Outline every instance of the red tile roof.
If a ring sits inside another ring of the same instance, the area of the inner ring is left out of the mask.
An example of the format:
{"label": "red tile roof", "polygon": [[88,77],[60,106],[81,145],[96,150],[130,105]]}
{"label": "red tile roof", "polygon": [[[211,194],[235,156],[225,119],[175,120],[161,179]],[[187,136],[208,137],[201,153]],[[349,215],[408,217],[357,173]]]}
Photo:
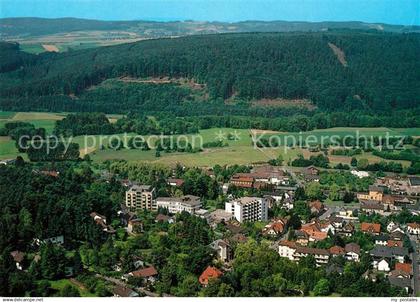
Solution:
{"label": "red tile roof", "polygon": [[135,277],[139,277],[143,278],[150,277],[154,276],[158,274],[157,270],[152,266],[135,271],[131,272],[131,274]]}
{"label": "red tile roof", "polygon": [[395,265],[395,270],[400,270],[405,272],[409,274],[411,274],[412,270],[412,268],[411,264],[407,263],[401,263],[397,262]]}
{"label": "red tile roof", "polygon": [[390,247],[403,247],[403,242],[399,240],[398,241],[396,240],[388,240],[387,242],[387,246]]}
{"label": "red tile roof", "polygon": [[214,278],[216,279],[222,276],[223,274],[220,270],[214,267],[210,266],[209,265],[200,276],[199,279],[200,284],[205,285],[207,285],[210,279]]}
{"label": "red tile roof", "polygon": [[370,223],[362,222],[361,226],[361,230],[362,232],[375,233],[380,233],[380,228],[381,228],[380,224],[374,223]]}
{"label": "red tile roof", "polygon": [[344,248],[343,248],[339,246],[334,246],[329,249],[329,252],[334,255],[344,255],[345,253],[345,252]]}

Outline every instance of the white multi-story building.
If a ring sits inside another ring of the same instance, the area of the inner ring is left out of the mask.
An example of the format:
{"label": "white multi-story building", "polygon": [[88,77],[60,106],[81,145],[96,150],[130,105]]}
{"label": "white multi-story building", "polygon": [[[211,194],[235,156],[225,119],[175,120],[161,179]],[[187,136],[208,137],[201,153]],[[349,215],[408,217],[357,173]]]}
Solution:
{"label": "white multi-story building", "polygon": [[284,241],[280,241],[278,245],[278,252],[280,256],[281,257],[288,258],[288,259],[293,261],[294,260],[294,256],[293,256],[296,250],[297,246],[295,242],[291,241],[283,240]]}
{"label": "white multi-story building", "polygon": [[157,209],[155,197],[155,190],[152,186],[148,185],[132,185],[126,193],[126,206],[132,211],[138,210],[140,209],[155,210]]}
{"label": "white multi-story building", "polygon": [[191,195],[187,195],[180,197],[161,197],[157,198],[156,203],[157,208],[161,207],[162,208],[167,208],[170,213],[179,213],[185,211],[191,214],[195,214],[201,207],[201,202],[200,197],[195,196]]}
{"label": "white multi-story building", "polygon": [[239,222],[246,222],[263,221],[268,220],[268,202],[265,198],[251,197],[241,197],[243,198],[236,199],[230,202],[225,203],[225,211],[232,214]]}

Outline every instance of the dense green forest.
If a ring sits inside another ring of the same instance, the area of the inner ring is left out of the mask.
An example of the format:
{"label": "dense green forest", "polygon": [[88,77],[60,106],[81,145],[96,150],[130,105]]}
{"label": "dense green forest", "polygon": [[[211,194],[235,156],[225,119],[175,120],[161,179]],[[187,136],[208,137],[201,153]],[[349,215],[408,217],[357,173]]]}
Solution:
{"label": "dense green forest", "polygon": [[[0,75],[0,82],[3,88],[0,93],[0,110],[32,110],[126,112],[131,110],[150,112],[162,111],[180,113],[184,115],[223,114],[253,116],[272,116],[296,113],[289,109],[279,108],[269,108],[250,106],[249,101],[264,98],[308,99],[321,111],[359,111],[365,114],[386,115],[391,111],[410,109],[411,113],[405,113],[417,119],[419,103],[420,36],[416,34],[382,34],[345,31],[341,32],[314,33],[226,34],[152,40],[115,46],[57,54],[46,54],[29,56],[4,43],[0,45],[4,53],[12,52],[12,61],[3,63],[6,67]],[[193,99],[185,87],[173,84],[134,84],[89,89],[107,79],[123,76],[138,78],[156,77],[189,78],[206,85],[209,99],[199,102]],[[329,42],[341,49],[345,58],[345,63],[340,62],[330,47]],[[241,101],[231,104],[223,100],[233,98]],[[300,109],[305,115],[311,114],[308,110]]]}

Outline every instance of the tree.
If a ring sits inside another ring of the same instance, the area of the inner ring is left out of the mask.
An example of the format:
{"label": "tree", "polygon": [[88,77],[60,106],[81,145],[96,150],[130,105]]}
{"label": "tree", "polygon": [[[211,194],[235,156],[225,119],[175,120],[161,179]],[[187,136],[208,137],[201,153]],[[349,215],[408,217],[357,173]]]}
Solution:
{"label": "tree", "polygon": [[354,157],[352,157],[351,161],[351,165],[352,167],[356,167],[358,164],[358,162],[356,158]]}
{"label": "tree", "polygon": [[322,195],[321,186],[318,182],[311,182],[306,186],[305,190],[306,196],[311,199],[321,199]]}
{"label": "tree", "polygon": [[334,184],[330,186],[329,194],[328,196],[330,200],[335,201],[340,199],[339,188],[339,186],[335,184]]}
{"label": "tree", "polygon": [[59,292],[59,296],[62,297],[80,297],[80,293],[78,289],[76,287],[66,284]]}
{"label": "tree", "polygon": [[369,164],[368,159],[364,158],[362,158],[358,160],[357,164],[357,168],[361,170],[363,170],[367,168]]}
{"label": "tree", "polygon": [[189,297],[196,296],[201,287],[196,276],[194,275],[187,275],[178,287],[177,290],[177,296],[185,297]]}
{"label": "tree", "polygon": [[330,291],[330,287],[329,282],[327,279],[323,278],[319,280],[314,288],[314,295],[319,296],[325,296],[329,295]]}

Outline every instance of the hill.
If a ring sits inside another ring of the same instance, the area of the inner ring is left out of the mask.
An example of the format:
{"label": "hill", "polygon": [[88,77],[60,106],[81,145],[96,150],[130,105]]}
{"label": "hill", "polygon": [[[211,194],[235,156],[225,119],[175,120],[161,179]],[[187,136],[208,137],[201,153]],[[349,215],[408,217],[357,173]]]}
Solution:
{"label": "hill", "polygon": [[[125,83],[94,90],[89,89],[107,79],[122,77],[141,78],[154,78],[167,77],[175,79],[184,78],[205,86],[207,95],[194,109],[197,114],[214,114],[227,107],[236,109],[234,113],[263,115],[272,109],[255,106],[260,99],[266,99],[306,100],[323,111],[357,110],[387,114],[393,110],[419,108],[420,82],[418,74],[420,67],[420,34],[385,34],[346,31],[330,33],[275,33],[229,34],[185,37],[174,39],[150,40],[114,46],[61,53],[52,53],[30,56],[30,60],[15,60],[14,70],[5,70],[1,73],[0,110],[24,110],[29,107],[33,110],[126,112],[132,110],[146,110],[143,106],[149,98],[158,98],[161,103],[167,98],[172,110],[187,107],[192,98],[187,90],[192,87],[184,87],[178,83]],[[28,57],[26,53],[19,51],[19,57]],[[10,47],[4,42],[2,48]]]}
{"label": "hill", "polygon": [[231,23],[221,22],[181,21],[165,22],[139,21],[108,21],[68,18],[49,19],[43,18],[5,18],[0,20],[0,40],[18,42],[22,45],[22,49],[31,53],[38,53],[48,51],[63,51],[89,48],[127,43],[147,39],[196,35],[226,33],[262,32],[321,32],[346,29],[351,30],[361,30],[375,32],[393,32],[397,33],[420,32],[420,26],[406,26],[375,23],[353,22],[301,22],[279,21],[248,21]]}

